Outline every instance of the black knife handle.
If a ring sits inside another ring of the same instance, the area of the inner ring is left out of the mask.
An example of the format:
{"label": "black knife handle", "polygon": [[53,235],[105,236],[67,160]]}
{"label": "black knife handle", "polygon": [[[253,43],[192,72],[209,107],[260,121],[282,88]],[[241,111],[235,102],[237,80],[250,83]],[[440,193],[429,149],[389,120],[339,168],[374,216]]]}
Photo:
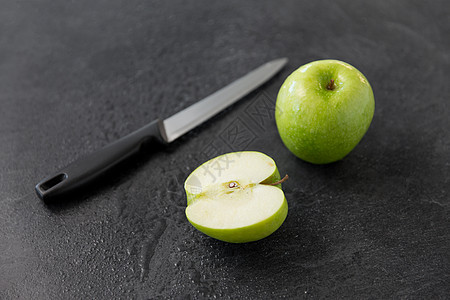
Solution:
{"label": "black knife handle", "polygon": [[139,152],[144,142],[150,142],[165,143],[161,133],[161,120],[156,120],[145,126],[114,142],[94,152],[84,156],[58,171],[53,175],[46,178],[37,184],[35,188],[37,195],[46,203],[55,201],[62,196],[66,196],[75,191],[78,190],[118,164],[127,158]]}

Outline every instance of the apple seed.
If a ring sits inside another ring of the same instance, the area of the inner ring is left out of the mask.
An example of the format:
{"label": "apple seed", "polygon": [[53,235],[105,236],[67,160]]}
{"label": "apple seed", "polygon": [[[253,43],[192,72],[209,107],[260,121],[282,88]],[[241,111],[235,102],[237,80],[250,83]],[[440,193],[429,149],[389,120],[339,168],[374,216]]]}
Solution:
{"label": "apple seed", "polygon": [[230,182],[228,186],[229,188],[233,188],[238,187],[238,184],[235,182]]}

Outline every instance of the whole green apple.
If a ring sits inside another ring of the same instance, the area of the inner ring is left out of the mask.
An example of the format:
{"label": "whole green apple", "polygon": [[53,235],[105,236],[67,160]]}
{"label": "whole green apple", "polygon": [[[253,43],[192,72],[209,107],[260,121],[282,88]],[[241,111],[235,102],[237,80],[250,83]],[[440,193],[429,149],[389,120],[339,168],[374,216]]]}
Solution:
{"label": "whole green apple", "polygon": [[336,60],[321,60],[306,64],[295,71],[286,79],[279,92],[277,99],[275,116],[278,129],[281,139],[288,149],[298,157],[310,163],[323,164],[334,162],[343,158],[358,144],[368,129],[373,117],[375,105],[373,91],[366,77],[354,67],[344,62]]}

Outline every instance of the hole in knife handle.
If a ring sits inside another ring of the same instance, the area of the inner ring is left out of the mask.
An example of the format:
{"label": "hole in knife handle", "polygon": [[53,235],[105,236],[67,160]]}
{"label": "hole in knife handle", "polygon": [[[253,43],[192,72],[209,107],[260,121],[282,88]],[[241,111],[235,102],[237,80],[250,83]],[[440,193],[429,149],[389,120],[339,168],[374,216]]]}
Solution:
{"label": "hole in knife handle", "polygon": [[46,181],[40,184],[40,186],[39,186],[42,191],[46,191],[55,186],[63,181],[68,177],[67,174],[63,173],[61,173]]}

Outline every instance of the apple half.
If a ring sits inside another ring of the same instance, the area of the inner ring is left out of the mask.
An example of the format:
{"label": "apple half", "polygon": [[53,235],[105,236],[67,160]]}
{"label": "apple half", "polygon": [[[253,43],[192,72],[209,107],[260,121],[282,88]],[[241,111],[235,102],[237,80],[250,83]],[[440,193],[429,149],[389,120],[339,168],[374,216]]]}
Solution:
{"label": "apple half", "polygon": [[273,159],[263,153],[251,151],[244,151],[225,154],[209,160],[193,171],[185,181],[185,188],[187,196],[187,202],[186,215],[188,220],[195,228],[209,236],[219,240],[234,243],[241,243],[259,240],[268,236],[278,229],[286,218],[288,209],[287,202],[281,188],[279,172]]}

